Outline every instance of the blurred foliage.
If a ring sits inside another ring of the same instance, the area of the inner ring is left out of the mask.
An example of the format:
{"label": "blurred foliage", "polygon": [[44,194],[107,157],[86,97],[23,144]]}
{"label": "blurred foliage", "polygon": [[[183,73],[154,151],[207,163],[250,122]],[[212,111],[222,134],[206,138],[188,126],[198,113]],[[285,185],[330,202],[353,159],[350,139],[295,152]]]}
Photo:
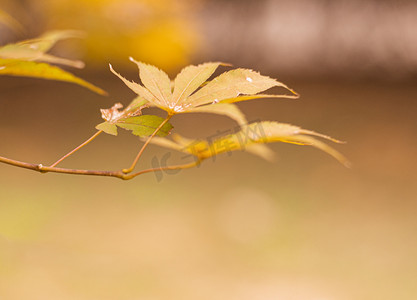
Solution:
{"label": "blurred foliage", "polygon": [[23,27],[19,22],[6,12],[0,9],[0,24],[3,24],[15,31],[15,32],[20,33],[24,32],[24,28]]}
{"label": "blurred foliage", "polygon": [[329,146],[311,136],[317,136],[340,144],[341,142],[330,137],[291,125],[277,122],[265,122],[256,122],[242,127],[240,131],[215,139],[209,143],[204,140],[192,140],[176,135],[173,136],[173,141],[166,139],[156,138],[151,142],[162,146],[194,155],[199,160],[203,160],[224,153],[230,153],[232,151],[246,151],[272,161],[274,160],[274,155],[269,148],[260,147],[267,143],[281,142],[299,145],[307,145],[315,147],[325,152],[334,157],[347,167],[351,167],[349,161],[341,154]]}
{"label": "blurred foliage", "polygon": [[198,41],[196,26],[191,17],[192,13],[199,1],[195,0],[182,1],[166,0],[66,0],[44,0],[42,4],[34,2],[43,11],[47,29],[69,28],[82,30],[87,32],[89,38],[85,40],[85,53],[89,61],[99,64],[110,62],[125,64],[127,56],[131,55],[169,70],[173,69],[188,62],[191,54],[195,51]]}
{"label": "blurred foliage", "polygon": [[60,64],[80,68],[84,68],[84,62],[58,57],[47,53],[57,42],[61,40],[75,37],[79,37],[80,33],[73,31],[50,31],[36,38],[19,42],[18,43],[10,44],[0,47],[0,75],[20,76],[56,80],[69,82],[81,85],[101,95],[106,95],[107,92],[88,82],[70,73],[49,64],[50,63]]}

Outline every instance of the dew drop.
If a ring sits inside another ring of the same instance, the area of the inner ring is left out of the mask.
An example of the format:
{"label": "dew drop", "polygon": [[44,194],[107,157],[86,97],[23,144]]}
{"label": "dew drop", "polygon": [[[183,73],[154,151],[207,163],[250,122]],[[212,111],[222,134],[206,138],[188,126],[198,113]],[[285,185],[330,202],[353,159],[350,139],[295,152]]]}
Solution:
{"label": "dew drop", "polygon": [[217,99],[213,99],[215,100],[211,103],[214,104],[219,103],[219,100]]}
{"label": "dew drop", "polygon": [[253,79],[249,77],[246,77],[246,80],[249,82],[253,82]]}
{"label": "dew drop", "polygon": [[179,106],[175,106],[174,109],[175,112],[182,112],[184,110],[182,106],[178,105]]}

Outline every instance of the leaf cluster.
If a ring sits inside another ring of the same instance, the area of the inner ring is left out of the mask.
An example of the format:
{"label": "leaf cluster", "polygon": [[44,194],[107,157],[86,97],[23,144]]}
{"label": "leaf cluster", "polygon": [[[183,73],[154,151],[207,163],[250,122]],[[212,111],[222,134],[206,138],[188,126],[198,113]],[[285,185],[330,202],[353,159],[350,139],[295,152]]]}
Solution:
{"label": "leaf cluster", "polygon": [[[339,143],[341,142],[328,136],[287,124],[270,121],[259,122],[248,124],[246,117],[235,103],[262,98],[298,98],[298,94],[286,85],[274,79],[260,74],[252,70],[240,68],[227,71],[212,79],[209,79],[220,65],[229,66],[219,62],[212,62],[185,67],[172,82],[166,73],[156,67],[131,59],[138,67],[141,84],[127,79],[115,71],[110,64],[110,70],[118,77],[133,91],[137,94],[137,98],[124,110],[119,110],[123,107],[118,103],[111,108],[102,110],[102,116],[105,122],[97,125],[97,129],[113,135],[117,135],[117,127],[129,130],[134,134],[143,138],[148,136],[165,120],[157,116],[141,115],[144,108],[154,106],[166,111],[169,119],[174,115],[186,113],[210,113],[228,116],[239,124],[240,130],[236,132],[210,141],[188,139],[174,133],[171,140],[166,137],[173,127],[167,122],[158,132],[158,137],[152,138],[149,142],[192,155],[199,161],[225,152],[244,150],[269,160],[273,160],[274,154],[265,144],[276,142],[290,143],[300,145],[309,145],[325,151],[347,166],[350,164],[346,158],[334,149],[321,141],[317,137]],[[264,94],[265,91],[274,87],[280,87],[290,92],[286,94]]]}

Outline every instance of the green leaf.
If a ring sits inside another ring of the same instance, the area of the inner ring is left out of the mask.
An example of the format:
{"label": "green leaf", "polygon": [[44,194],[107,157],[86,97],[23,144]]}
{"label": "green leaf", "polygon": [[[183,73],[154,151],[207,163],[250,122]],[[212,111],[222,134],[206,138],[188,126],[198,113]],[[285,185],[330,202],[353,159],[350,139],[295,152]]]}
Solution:
{"label": "green leaf", "polygon": [[69,82],[77,84],[89,89],[99,94],[104,95],[108,95],[105,91],[94,85],[76,76],[57,67],[49,65],[44,63],[40,63],[31,61],[27,61],[7,59],[0,59],[0,75],[22,76],[39,78],[55,80]]}
{"label": "green leaf", "polygon": [[149,107],[149,102],[142,98],[138,96],[125,108],[127,109],[121,110],[124,106],[120,103],[115,103],[111,108],[107,109],[101,109],[102,118],[107,122],[99,124],[96,128],[105,132],[112,135],[117,135],[117,124],[129,118],[141,115],[142,113],[142,109]]}
{"label": "green leaf", "polygon": [[143,84],[152,95],[160,101],[158,102],[166,107],[171,108],[171,100],[172,96],[171,89],[171,81],[166,73],[159,69],[153,66],[136,61],[130,56],[130,60],[135,63],[136,63],[139,69],[140,78]]}
{"label": "green leaf", "polygon": [[105,121],[105,122],[98,124],[95,128],[104,132],[111,135],[117,136],[118,132],[117,131],[117,126],[114,124],[108,123],[110,122]]}
{"label": "green leaf", "polygon": [[187,98],[189,96],[203,84],[207,81],[207,80],[215,71],[221,63],[216,61],[215,63],[206,63],[195,66],[193,65],[186,67],[179,73],[175,79],[174,84],[174,89],[172,98],[172,102],[174,106],[181,105]]}
{"label": "green leaf", "polygon": [[246,69],[236,69],[224,73],[215,78],[195,93],[188,98],[186,102],[196,106],[216,102],[220,102],[226,99],[235,98],[241,95],[253,95],[264,91],[273,87],[282,87],[294,93],[290,88],[274,79],[261,75],[257,72]]}
{"label": "green leaf", "polygon": [[[147,101],[140,97],[136,97],[129,105],[126,109],[122,110],[123,104],[117,103],[109,109],[101,109],[102,117],[106,122],[104,122],[96,126],[96,129],[104,131],[106,133],[113,135],[117,135],[117,127],[132,131],[133,134],[142,137],[151,136],[157,128],[165,121],[165,119],[157,116],[149,115],[141,115],[141,110],[149,105]],[[169,134],[173,127],[169,122],[163,125],[156,135],[163,137]]]}
{"label": "green leaf", "polygon": [[229,117],[236,121],[239,125],[243,125],[247,124],[247,121],[245,116],[243,113],[236,105],[232,104],[222,103],[218,103],[220,104],[212,105],[208,105],[197,107],[190,108],[190,109],[184,112],[189,113],[210,113],[222,115]]}
{"label": "green leaf", "polygon": [[[127,130],[131,130],[133,134],[142,137],[151,136],[157,128],[165,121],[165,119],[157,116],[149,115],[143,115],[141,116],[131,117],[123,120],[116,123],[117,126]],[[166,123],[158,132],[157,135],[162,137],[169,134],[173,127],[170,123]]]}

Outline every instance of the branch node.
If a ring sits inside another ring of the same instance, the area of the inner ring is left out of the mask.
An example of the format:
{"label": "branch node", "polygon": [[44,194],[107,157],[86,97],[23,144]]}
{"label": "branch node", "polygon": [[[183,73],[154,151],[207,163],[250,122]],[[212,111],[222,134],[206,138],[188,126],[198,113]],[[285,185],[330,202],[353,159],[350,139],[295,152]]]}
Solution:
{"label": "branch node", "polygon": [[37,170],[41,173],[47,173],[46,169],[45,171],[44,168],[43,164],[38,164],[37,166]]}
{"label": "branch node", "polygon": [[126,181],[127,180],[129,180],[133,178],[131,175],[124,173],[120,175],[119,178]]}

